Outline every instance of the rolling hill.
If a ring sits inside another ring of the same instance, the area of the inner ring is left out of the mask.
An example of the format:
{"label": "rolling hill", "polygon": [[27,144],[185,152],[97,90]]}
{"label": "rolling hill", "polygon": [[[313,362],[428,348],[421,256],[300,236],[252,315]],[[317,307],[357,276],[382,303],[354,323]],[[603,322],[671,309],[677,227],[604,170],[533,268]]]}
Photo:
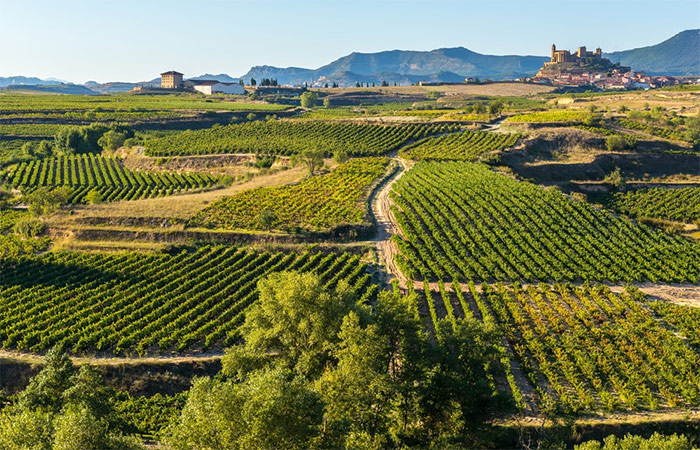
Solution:
{"label": "rolling hill", "polygon": [[670,75],[674,76],[695,75],[700,75],[700,29],[682,31],[662,43],[651,46],[604,54],[604,56],[614,62],[619,62],[624,66],[628,66],[637,71],[643,71],[650,75]]}

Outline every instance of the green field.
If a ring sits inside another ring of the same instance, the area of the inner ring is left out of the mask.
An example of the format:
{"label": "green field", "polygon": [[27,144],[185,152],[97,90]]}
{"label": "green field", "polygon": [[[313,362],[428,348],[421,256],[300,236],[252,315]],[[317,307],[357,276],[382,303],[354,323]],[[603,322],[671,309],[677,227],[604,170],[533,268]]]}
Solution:
{"label": "green field", "polygon": [[302,181],[298,184],[278,187],[263,187],[242,192],[231,197],[226,197],[207,207],[191,221],[189,225],[213,228],[238,229],[273,229],[290,230],[295,228],[304,229],[324,229],[343,224],[360,224],[366,219],[367,207],[365,203],[369,193],[369,188],[385,171],[388,161],[385,157],[353,159],[339,166],[328,174],[313,176]]}
{"label": "green field", "polygon": [[394,212],[402,231],[403,238],[396,237],[401,252],[400,263],[410,278],[429,279],[561,281],[565,280],[580,280],[698,282],[700,278],[700,245],[625,220],[593,208],[586,203],[573,200],[556,191],[517,181],[490,171],[486,166],[469,163],[419,163],[395,184],[392,195],[396,203]]}
{"label": "green field", "polygon": [[227,153],[258,153],[284,155],[292,155],[305,150],[322,150],[328,157],[339,150],[357,156],[370,156],[379,155],[394,149],[407,142],[452,129],[446,125],[417,124],[405,125],[386,125],[309,121],[256,121],[225,126],[216,126],[206,130],[186,131],[158,139],[147,140],[145,146],[148,154],[154,156],[189,155]]}
{"label": "green field", "polygon": [[[580,413],[598,411],[656,410],[660,408],[697,406],[700,402],[700,355],[688,344],[697,343],[697,309],[668,306],[649,306],[637,290],[615,294],[605,286],[576,287],[569,285],[483,285],[479,290],[472,285],[447,292],[441,285],[440,292],[423,296],[434,322],[444,318],[451,321],[466,314],[496,325],[505,337],[521,370],[534,390],[537,403],[543,407],[551,407],[552,402],[560,413]],[[516,401],[522,398],[522,391],[511,381],[510,388]],[[511,380],[510,364],[503,360],[507,380]]]}
{"label": "green field", "polygon": [[202,247],[196,250],[185,250],[170,254],[117,253],[113,254],[70,253],[51,253],[21,261],[5,261],[0,267],[0,340],[3,348],[35,352],[41,352],[59,344],[75,353],[96,352],[141,354],[168,351],[181,352],[233,344],[237,339],[236,330],[243,320],[245,310],[256,298],[258,280],[273,272],[293,270],[318,273],[329,287],[344,279],[366,300],[377,292],[358,257],[343,253],[325,254],[307,251],[302,253],[262,252],[231,247]]}
{"label": "green field", "polygon": [[482,155],[491,151],[500,150],[513,146],[519,138],[519,134],[496,133],[480,131],[475,132],[466,131],[459,133],[449,134],[423,140],[415,145],[402,150],[402,155],[415,160],[454,160],[475,161]]}
{"label": "green field", "polygon": [[72,203],[80,203],[90,191],[98,191],[103,201],[131,200],[169,195],[192,190],[212,187],[217,181],[215,177],[205,174],[132,171],[123,167],[119,159],[91,154],[82,154],[75,156],[67,156],[19,163],[4,174],[0,179],[25,193],[30,193],[38,187],[67,187],[71,189],[69,200]]}

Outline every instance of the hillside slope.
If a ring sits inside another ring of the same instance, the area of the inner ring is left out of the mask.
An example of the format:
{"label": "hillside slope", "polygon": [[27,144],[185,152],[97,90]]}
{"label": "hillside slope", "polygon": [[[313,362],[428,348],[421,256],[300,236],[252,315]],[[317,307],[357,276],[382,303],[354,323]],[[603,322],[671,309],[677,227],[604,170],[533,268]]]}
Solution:
{"label": "hillside slope", "polygon": [[619,62],[625,66],[629,66],[636,71],[643,71],[650,75],[671,75],[675,76],[690,75],[700,75],[700,29],[682,31],[667,40],[655,45],[629,50],[604,54],[604,57],[608,58],[613,62]]}

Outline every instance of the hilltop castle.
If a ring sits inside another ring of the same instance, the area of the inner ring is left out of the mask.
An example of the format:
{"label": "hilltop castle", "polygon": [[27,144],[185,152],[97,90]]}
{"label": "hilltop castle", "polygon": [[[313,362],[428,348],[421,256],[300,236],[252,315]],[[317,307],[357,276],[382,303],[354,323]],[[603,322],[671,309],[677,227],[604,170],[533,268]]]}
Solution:
{"label": "hilltop castle", "polygon": [[551,51],[551,60],[549,63],[545,63],[545,68],[549,65],[563,63],[589,63],[594,62],[595,59],[602,60],[602,52],[601,48],[597,48],[595,52],[591,52],[587,51],[585,46],[580,46],[574,54],[572,54],[567,50],[557,50],[555,44],[552,44]]}

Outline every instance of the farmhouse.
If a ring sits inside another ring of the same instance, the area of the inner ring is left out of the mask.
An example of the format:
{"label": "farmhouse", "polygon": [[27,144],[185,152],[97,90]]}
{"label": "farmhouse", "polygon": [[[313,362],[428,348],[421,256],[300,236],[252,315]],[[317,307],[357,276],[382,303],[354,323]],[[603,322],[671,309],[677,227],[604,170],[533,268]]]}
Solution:
{"label": "farmhouse", "polygon": [[183,74],[172,70],[167,72],[161,73],[161,88],[168,89],[177,89],[182,88],[183,84]]}
{"label": "farmhouse", "polygon": [[184,85],[204,94],[209,95],[218,93],[229,94],[245,94],[245,90],[243,86],[238,83],[227,83],[214,80],[188,80]]}

